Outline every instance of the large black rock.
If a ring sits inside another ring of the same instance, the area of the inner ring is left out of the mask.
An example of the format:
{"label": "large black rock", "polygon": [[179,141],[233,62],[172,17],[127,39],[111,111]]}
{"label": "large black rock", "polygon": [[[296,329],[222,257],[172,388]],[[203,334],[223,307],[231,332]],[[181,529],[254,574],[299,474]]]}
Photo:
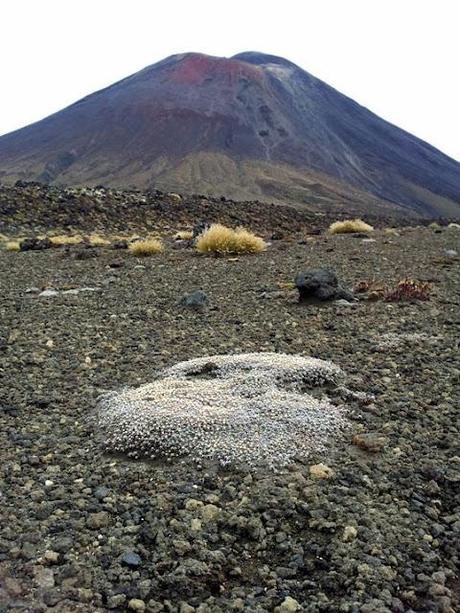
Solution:
{"label": "large black rock", "polygon": [[353,293],[340,286],[337,277],[334,272],[326,269],[316,269],[297,274],[295,280],[295,284],[299,292],[299,302],[305,302],[326,301],[331,300],[344,299],[352,302],[355,299]]}
{"label": "large black rock", "polygon": [[20,242],[20,250],[22,251],[39,250],[43,250],[51,248],[53,246],[51,242],[48,238],[41,239],[35,238],[27,238]]}

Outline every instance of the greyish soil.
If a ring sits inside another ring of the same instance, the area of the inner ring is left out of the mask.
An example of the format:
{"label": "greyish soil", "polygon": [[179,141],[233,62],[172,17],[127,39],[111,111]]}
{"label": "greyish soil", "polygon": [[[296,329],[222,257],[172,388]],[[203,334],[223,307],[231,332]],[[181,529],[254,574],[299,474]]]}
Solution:
{"label": "greyish soil", "polygon": [[[406,229],[394,237],[377,230],[372,243],[353,236],[315,237],[303,244],[286,240],[274,241],[262,255],[219,258],[196,255],[191,248],[168,245],[164,254],[138,260],[127,252],[101,248],[95,258],[75,259],[63,249],[0,254],[1,437],[0,442],[0,611],[130,611],[169,612],[268,611],[333,611],[372,613],[451,612],[459,610],[460,461],[458,416],[460,299],[459,260],[445,257],[443,249],[459,249],[459,229]],[[353,427],[325,453],[313,455],[280,473],[195,468],[192,462],[165,465],[103,455],[94,437],[93,420],[96,399],[102,392],[149,382],[157,369],[204,355],[260,351],[286,352],[331,360],[346,371],[351,388],[376,396],[369,405],[346,400]],[[320,265],[332,268],[347,288],[367,278],[391,284],[407,276],[431,281],[431,300],[416,303],[361,300],[355,304],[300,305],[290,283],[297,272]],[[184,294],[200,287],[208,294],[209,304],[201,313],[178,305]],[[312,476],[309,467],[322,462],[332,469],[329,479]],[[61,292],[43,297],[33,290],[53,287]],[[98,291],[62,293],[86,286]]]}

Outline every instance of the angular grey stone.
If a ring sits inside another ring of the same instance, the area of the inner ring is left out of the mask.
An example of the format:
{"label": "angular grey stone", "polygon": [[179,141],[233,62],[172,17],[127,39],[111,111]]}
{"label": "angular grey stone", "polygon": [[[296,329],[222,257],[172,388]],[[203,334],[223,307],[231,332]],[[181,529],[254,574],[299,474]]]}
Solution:
{"label": "angular grey stone", "polygon": [[202,289],[196,290],[191,293],[186,295],[181,298],[180,304],[189,308],[196,310],[201,310],[205,308],[209,304],[209,300],[206,293]]}
{"label": "angular grey stone", "polygon": [[132,568],[136,568],[140,566],[142,561],[139,555],[133,552],[127,552],[122,555],[120,562],[121,561],[122,565],[127,566]]}
{"label": "angular grey stone", "polygon": [[98,500],[102,500],[108,496],[110,492],[110,490],[105,486],[98,486],[95,490],[94,495]]}

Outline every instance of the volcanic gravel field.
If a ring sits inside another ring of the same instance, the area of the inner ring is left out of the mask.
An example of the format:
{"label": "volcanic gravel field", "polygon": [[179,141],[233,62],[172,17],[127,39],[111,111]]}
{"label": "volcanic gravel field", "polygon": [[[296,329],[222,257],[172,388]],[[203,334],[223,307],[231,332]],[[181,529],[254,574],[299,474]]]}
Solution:
{"label": "volcanic gravel field", "polygon": [[[459,258],[445,256],[444,249],[460,249],[459,228],[404,228],[396,236],[374,231],[374,243],[355,235],[315,236],[305,241],[273,240],[266,252],[253,256],[221,257],[198,255],[189,245],[168,243],[163,254],[138,259],[125,250],[95,249],[92,257],[81,259],[81,247],[0,254],[0,611],[83,611],[210,612],[230,611],[406,613],[421,612],[453,613],[460,610],[459,551],[460,524],[459,355],[460,296]],[[157,370],[191,358],[217,354],[277,352],[328,359],[345,371],[348,387],[374,397],[373,401],[344,400],[351,426],[323,453],[315,453],[279,472],[196,466],[190,461],[165,464],[105,455],[94,434],[95,404],[100,393],[149,382]],[[433,291],[428,302],[343,301],[313,305],[299,304],[291,284],[297,272],[320,267],[331,268],[348,289],[370,278],[392,286],[405,276],[430,282]],[[209,306],[198,312],[178,304],[184,295],[200,287],[208,294]]]}

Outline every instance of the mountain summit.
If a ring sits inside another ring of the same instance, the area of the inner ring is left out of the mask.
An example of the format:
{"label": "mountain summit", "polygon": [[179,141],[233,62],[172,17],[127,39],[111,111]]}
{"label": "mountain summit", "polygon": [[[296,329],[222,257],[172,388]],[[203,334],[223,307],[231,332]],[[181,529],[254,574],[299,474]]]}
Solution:
{"label": "mountain summit", "polygon": [[142,70],[34,124],[0,137],[0,181],[32,180],[67,185],[97,185],[149,187],[246,199],[288,202],[319,209],[336,201],[345,206],[353,202],[370,207],[411,212],[423,215],[452,217],[460,215],[460,164],[421,140],[385,121],[289,61],[279,57],[246,51],[231,58],[214,57],[196,53],[174,55]]}

